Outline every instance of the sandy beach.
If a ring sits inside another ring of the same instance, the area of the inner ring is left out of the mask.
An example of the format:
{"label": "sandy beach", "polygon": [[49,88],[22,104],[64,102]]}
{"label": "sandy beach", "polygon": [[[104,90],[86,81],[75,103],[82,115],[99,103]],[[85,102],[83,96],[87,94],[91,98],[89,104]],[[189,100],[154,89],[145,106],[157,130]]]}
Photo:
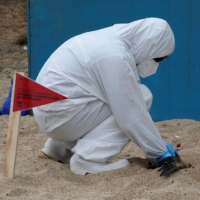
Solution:
{"label": "sandy beach", "polygon": [[[126,158],[130,161],[131,165],[122,169],[96,174],[89,174],[85,176],[76,175],[71,172],[69,165],[56,162],[48,158],[40,152],[47,138],[47,137],[39,128],[35,121],[33,116],[29,116],[21,117],[17,154],[15,173],[15,179],[3,177],[2,172],[5,154],[6,139],[7,135],[9,116],[5,115],[0,116],[0,199],[9,199],[18,200],[27,199],[39,199],[43,200],[52,199],[60,200],[64,199],[83,200],[160,200],[180,200],[184,199],[193,200],[200,200],[200,122],[189,119],[175,119],[166,121],[156,122],[155,124],[164,140],[174,145],[181,144],[179,152],[180,156],[185,162],[190,163],[192,167],[183,169],[166,177],[159,177],[160,173],[155,169],[147,169],[148,162],[143,153],[134,143],[130,142],[119,155],[115,156],[110,160],[113,161],[122,158]],[[26,34],[27,29],[25,0],[1,0],[0,3],[0,69],[0,108],[9,94],[10,81],[15,71],[28,73],[28,62],[27,51],[23,49],[23,44],[21,45],[17,42],[19,38]]]}

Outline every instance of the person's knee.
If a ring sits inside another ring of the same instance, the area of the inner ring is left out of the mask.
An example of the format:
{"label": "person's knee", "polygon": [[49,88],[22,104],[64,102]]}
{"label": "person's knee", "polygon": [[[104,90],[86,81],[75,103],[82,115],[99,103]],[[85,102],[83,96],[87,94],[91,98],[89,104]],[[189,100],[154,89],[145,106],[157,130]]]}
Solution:
{"label": "person's knee", "polygon": [[152,105],[153,100],[153,96],[151,92],[148,88],[148,87],[142,84],[140,84],[140,88],[144,99],[146,104],[147,110],[149,111]]}

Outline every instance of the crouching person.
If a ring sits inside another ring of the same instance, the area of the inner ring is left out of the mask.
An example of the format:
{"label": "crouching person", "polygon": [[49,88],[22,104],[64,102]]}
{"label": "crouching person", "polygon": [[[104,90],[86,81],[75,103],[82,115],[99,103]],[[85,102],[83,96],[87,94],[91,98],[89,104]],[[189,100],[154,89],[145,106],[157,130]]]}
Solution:
{"label": "crouching person", "polygon": [[168,56],[173,52],[175,44],[173,32],[166,21],[158,18],[147,18],[127,24],[119,24],[103,29],[78,35],[68,40],[63,44],[51,55],[42,68],[36,80],[40,84],[53,90],[67,97],[67,100],[62,101],[38,107],[33,109],[34,115],[39,127],[50,137],[41,151],[54,160],[70,164],[71,171],[77,174],[84,175],[87,173],[97,173],[121,168],[129,165],[128,160],[122,159],[115,162],[108,162],[109,158],[121,152],[128,142],[132,141],[142,149],[147,158],[156,160],[157,166],[162,166],[163,171],[160,175],[167,175],[177,170],[181,169],[180,162],[177,152],[171,145],[164,142],[154,124],[148,112],[152,103],[152,95],[149,89],[145,86],[141,84],[139,76],[146,77],[156,72],[159,62]]}

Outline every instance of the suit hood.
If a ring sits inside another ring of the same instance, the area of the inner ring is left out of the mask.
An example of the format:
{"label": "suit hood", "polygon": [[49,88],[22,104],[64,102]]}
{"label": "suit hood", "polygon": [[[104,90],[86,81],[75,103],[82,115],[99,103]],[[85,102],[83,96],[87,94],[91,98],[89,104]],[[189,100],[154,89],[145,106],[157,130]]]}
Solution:
{"label": "suit hood", "polygon": [[170,55],[174,50],[175,46],[175,41],[173,32],[169,25],[165,20],[157,18],[145,18],[147,19],[138,20],[131,23],[125,24],[118,24],[114,25],[114,30],[115,28],[116,33],[128,46],[137,64],[152,58],[158,58]]}

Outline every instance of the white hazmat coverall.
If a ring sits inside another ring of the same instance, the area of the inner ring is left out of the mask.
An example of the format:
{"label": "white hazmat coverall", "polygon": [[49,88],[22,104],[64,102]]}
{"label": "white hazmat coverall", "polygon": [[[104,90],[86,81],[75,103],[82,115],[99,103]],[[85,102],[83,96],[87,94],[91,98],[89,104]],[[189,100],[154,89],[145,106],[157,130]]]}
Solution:
{"label": "white hazmat coverall", "polygon": [[147,158],[156,159],[167,151],[166,147],[148,112],[151,106],[152,98],[151,93],[146,86],[141,85],[136,66],[138,64],[149,59],[158,58],[170,55],[174,49],[174,35],[168,23],[164,20],[156,18],[148,18],[125,24],[119,24],[103,29],[86,33],[73,37],[60,46],[50,57],[44,65],[35,81],[67,97],[69,99],[58,102],[38,107],[33,109],[34,115],[37,122],[41,129],[50,137],[56,140],[63,141],[66,147],[85,159],[100,162],[106,162],[110,157],[119,153],[124,147],[131,140],[141,148],[145,154]]}

